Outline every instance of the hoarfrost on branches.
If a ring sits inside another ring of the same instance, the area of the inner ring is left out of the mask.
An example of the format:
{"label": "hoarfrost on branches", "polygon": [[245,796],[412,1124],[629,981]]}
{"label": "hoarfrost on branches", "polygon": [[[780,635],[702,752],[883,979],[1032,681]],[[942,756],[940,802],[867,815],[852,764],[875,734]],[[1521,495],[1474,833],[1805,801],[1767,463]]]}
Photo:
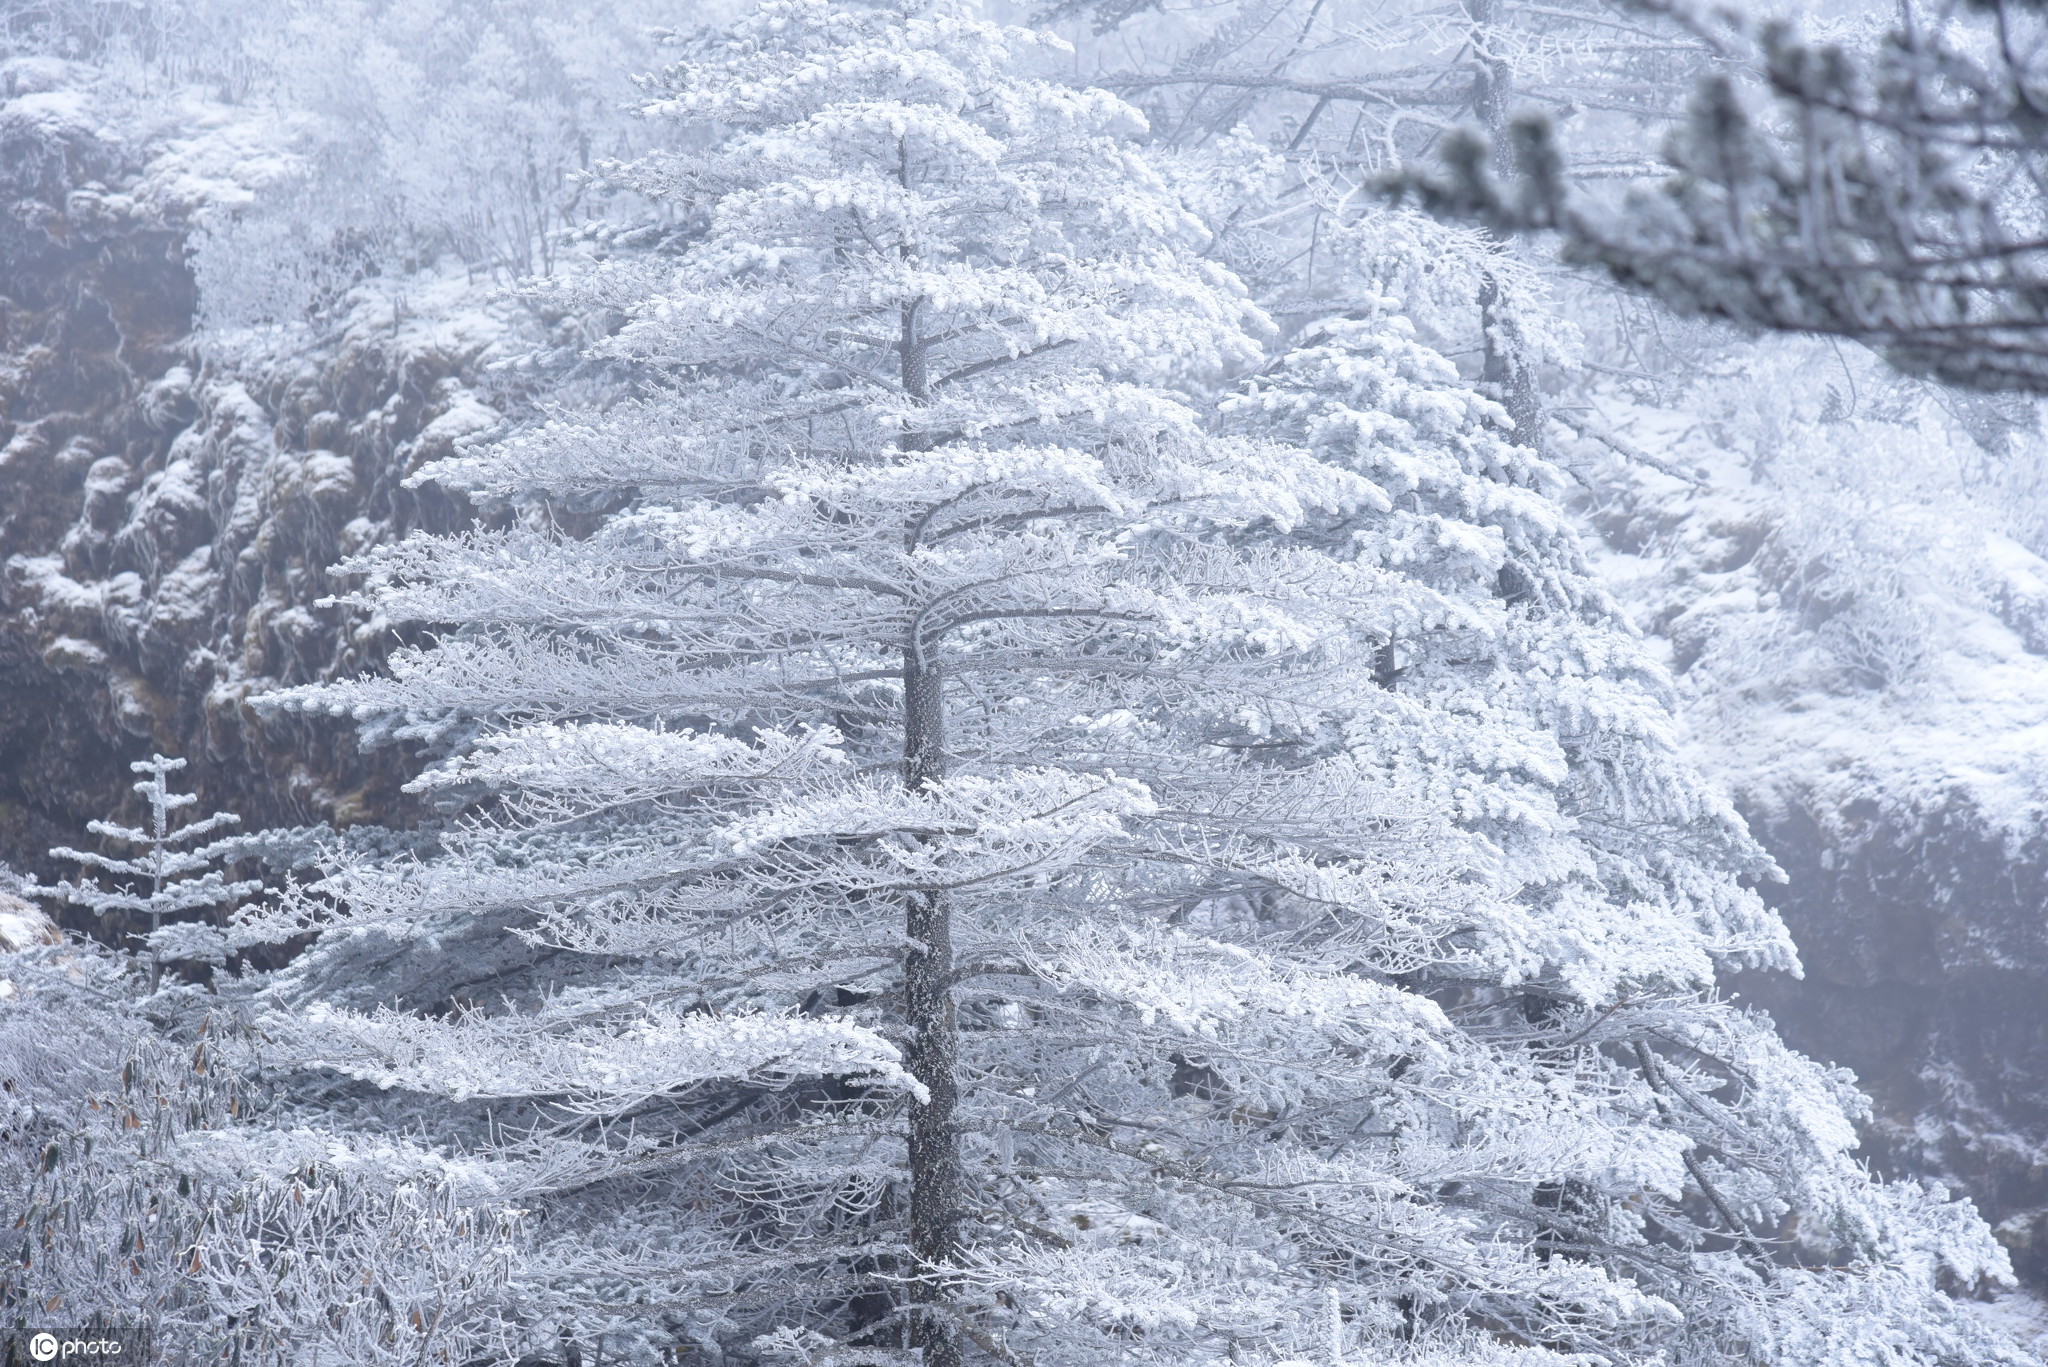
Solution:
{"label": "hoarfrost on branches", "polygon": [[[1854,1092],[1711,994],[1717,965],[1790,962],[1783,932],[1739,880],[1770,871],[1730,810],[1678,756],[1662,675],[1592,578],[1556,500],[1560,475],[1383,300],[1368,299],[1263,364],[1267,321],[1133,142],[1144,120],[1112,96],[1013,74],[1044,41],[944,4],[868,9],[774,0],[725,33],[689,40],[647,106],[703,139],[607,173],[703,228],[677,255],[611,259],[537,288],[554,307],[616,309],[622,324],[594,353],[637,374],[641,397],[461,452],[418,473],[510,511],[503,527],[373,549],[352,562],[358,605],[432,630],[383,676],[280,695],[429,739],[479,733],[416,786],[474,804],[423,862],[337,856],[325,878],[242,922],[246,936],[323,936],[265,995],[281,1064],[385,1084],[328,1107],[323,1124],[360,1129],[399,1116],[528,1185],[537,1162],[566,1176],[540,1199],[590,1269],[630,1269],[637,1296],[718,1306],[690,1340],[726,1353],[919,1351],[933,1365],[979,1357],[1288,1360],[1330,1351],[1483,1362],[1543,1351],[1715,1361],[1733,1345],[1837,1334],[1844,1360],[1882,1340],[1933,1361],[1961,1338],[1936,1282],[2004,1277],[2003,1256],[1965,1209],[1874,1185],[1852,1159]],[[391,939],[447,964],[446,987],[336,1013],[320,992]],[[603,1338],[637,1317],[556,1265],[544,1314],[565,1333]],[[1801,1318],[1845,1298],[1891,1304],[1845,1330]],[[1190,397],[1232,393],[1211,419]]]}
{"label": "hoarfrost on branches", "polygon": [[260,880],[233,880],[215,866],[238,855],[240,842],[233,837],[193,843],[241,822],[237,814],[217,812],[203,818],[174,821],[173,814],[198,804],[197,795],[172,792],[168,776],[186,767],[185,759],[158,755],[130,764],[131,771],[145,776],[132,786],[148,805],[148,825],[136,828],[98,819],[88,824],[89,832],[137,851],[128,858],[62,847],[52,850],[53,855],[126,880],[111,889],[94,880],[63,881],[35,892],[82,906],[97,916],[147,916],[148,933],[140,938],[149,951],[152,986],[159,981],[165,959],[219,963],[225,956],[228,940],[219,928],[188,919],[192,912],[211,912],[219,922],[234,905],[263,888]]}
{"label": "hoarfrost on branches", "polygon": [[[1777,871],[1687,753],[1676,688],[1578,532],[1606,456],[1679,482],[1711,456],[1676,440],[1633,447],[1558,377],[1605,315],[1508,240],[1371,203],[1368,181],[1470,114],[1497,143],[1451,142],[1490,185],[1513,103],[1596,104],[1602,137],[1665,118],[1712,42],[1575,3],[1384,12],[1275,0],[1156,15],[1122,4],[1080,6],[1148,59],[1134,72],[956,0],[770,0],[666,43],[675,60],[616,118],[633,5],[593,5],[582,28],[526,5],[224,14],[303,119],[202,100],[209,133],[160,157],[158,180],[201,190],[199,361],[145,396],[146,416],[205,395],[211,416],[309,507],[426,490],[450,516],[403,540],[369,511],[316,542],[350,590],[286,555],[260,614],[285,637],[345,608],[353,647],[263,708],[355,718],[365,743],[410,746],[418,830],[325,830],[317,871],[215,927],[162,926],[151,953],[221,960],[209,983],[159,990],[129,960],[70,943],[9,956],[0,983],[0,1311],[40,1303],[145,1323],[191,1358],[828,1364],[1322,1363],[2018,1363],[1954,1298],[2009,1282],[2010,1262],[1966,1201],[1861,1166],[1855,1079],[1801,1057],[1714,987],[1720,973],[1798,968],[1789,936],[1752,887]],[[160,888],[65,890],[132,916],[240,901],[208,822],[181,828],[159,759],[151,830],[95,827],[154,854],[71,856]],[[1905,566],[1879,595],[1861,562],[1809,596],[1863,595],[1815,652],[1907,682],[1924,670]],[[315,364],[398,373],[376,412],[276,416],[230,360]],[[216,473],[174,440],[134,494],[111,464],[83,465],[84,497],[143,526],[206,506]],[[9,570],[65,622],[126,621],[140,577],[88,583],[83,537]],[[202,547],[150,575],[152,612],[168,620],[235,578]],[[412,441],[376,446],[423,376],[435,396]],[[234,83],[183,34],[150,59]],[[60,636],[52,667],[104,666],[103,637]],[[61,97],[12,110],[78,132],[86,105]],[[1577,182],[1642,172],[1635,153],[1581,160]],[[482,278],[526,273],[519,295],[480,312]],[[246,843],[303,870],[306,833]],[[495,408],[486,366],[540,407]],[[257,481],[243,481],[229,515],[258,527]],[[376,457],[328,450],[346,426]]]}

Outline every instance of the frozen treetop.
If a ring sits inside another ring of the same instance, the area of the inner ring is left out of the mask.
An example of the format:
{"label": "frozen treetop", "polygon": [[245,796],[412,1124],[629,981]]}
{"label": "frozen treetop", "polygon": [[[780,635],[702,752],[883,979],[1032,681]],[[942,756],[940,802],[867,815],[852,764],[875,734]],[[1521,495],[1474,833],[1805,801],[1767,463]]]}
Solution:
{"label": "frozen treetop", "polygon": [[196,820],[175,821],[174,815],[197,805],[197,795],[172,792],[169,776],[185,768],[187,760],[159,755],[130,764],[131,771],[145,776],[132,785],[147,803],[148,824],[137,828],[105,820],[88,822],[89,832],[130,848],[135,852],[122,857],[58,846],[51,856],[77,862],[120,880],[110,887],[96,880],[62,881],[38,892],[81,905],[100,916],[134,915],[148,918],[146,941],[154,963],[166,957],[218,961],[225,952],[225,938],[215,929],[167,920],[234,905],[263,887],[259,880],[234,880],[215,866],[235,855],[237,840],[204,838],[241,823],[240,816],[220,811]]}

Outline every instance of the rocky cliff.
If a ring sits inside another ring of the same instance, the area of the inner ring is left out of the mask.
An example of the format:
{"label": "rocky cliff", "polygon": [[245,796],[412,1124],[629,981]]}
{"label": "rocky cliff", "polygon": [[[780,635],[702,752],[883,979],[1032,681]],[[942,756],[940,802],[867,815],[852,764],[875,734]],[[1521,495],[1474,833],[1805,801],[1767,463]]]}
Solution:
{"label": "rocky cliff", "polygon": [[1788,883],[1766,893],[1788,921],[1804,959],[1805,979],[1750,974],[1730,983],[1741,999],[1768,1009],[1795,1048],[1854,1069],[1875,1104],[1867,1141],[1870,1159],[1882,1172],[1937,1175],[1971,1192],[2030,1283],[2048,1283],[2048,949],[2048,838],[2036,834],[2017,841],[1996,830],[1964,791],[1930,810],[1890,809],[1867,797],[1836,806],[1824,792],[1809,789],[1752,816],[1752,824],[1788,874]]}
{"label": "rocky cliff", "polygon": [[85,821],[131,804],[125,762],[157,749],[190,757],[189,775],[206,803],[241,812],[252,826],[382,818],[396,811],[407,758],[393,750],[362,752],[345,724],[259,715],[248,700],[268,687],[375,667],[389,634],[317,601],[337,589],[326,569],[345,553],[414,528],[446,528],[470,515],[436,491],[404,488],[409,470],[500,421],[486,370],[526,319],[460,270],[359,283],[318,329],[194,341],[196,294],[186,248],[195,215],[219,205],[220,184],[192,186],[193,134],[171,141],[101,127],[89,100],[72,90],[23,88],[19,62],[0,114],[0,688],[0,860],[45,870],[44,849],[80,838]]}

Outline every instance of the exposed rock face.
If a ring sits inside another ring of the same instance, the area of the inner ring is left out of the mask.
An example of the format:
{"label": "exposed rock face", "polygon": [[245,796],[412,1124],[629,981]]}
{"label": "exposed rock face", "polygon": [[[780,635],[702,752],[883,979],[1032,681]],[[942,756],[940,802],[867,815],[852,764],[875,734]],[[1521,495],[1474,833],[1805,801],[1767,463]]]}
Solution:
{"label": "exposed rock face", "polygon": [[345,553],[416,527],[449,528],[469,513],[436,492],[403,489],[406,472],[498,420],[471,384],[513,315],[479,307],[485,291],[458,274],[384,288],[367,281],[320,340],[250,349],[239,363],[206,356],[191,343],[196,295],[185,261],[186,207],[142,192],[154,152],[96,132],[68,92],[17,96],[0,114],[0,458],[0,860],[47,873],[46,848],[80,839],[85,822],[131,804],[126,762],[157,749],[190,757],[189,777],[206,805],[240,812],[251,826],[384,818],[397,811],[406,758],[391,749],[360,752],[350,724],[259,716],[247,699],[266,688],[374,667],[390,634],[316,602],[337,589],[326,569]]}
{"label": "exposed rock face", "polygon": [[1792,1046],[1853,1069],[1874,1101],[1869,1150],[1881,1170],[1937,1175],[1966,1188],[1996,1227],[2023,1278],[2048,1283],[2048,911],[2048,838],[2037,836],[2016,847],[1989,832],[1967,801],[1959,799],[1912,825],[1868,802],[1820,815],[1794,807],[1751,819],[1790,879],[1769,891],[1798,941],[1807,976],[1744,975],[1730,982],[1742,999],[1767,1008]]}
{"label": "exposed rock face", "polygon": [[[161,463],[170,435],[152,426],[137,400],[146,386],[173,371],[182,360],[196,295],[182,263],[181,228],[107,188],[132,181],[139,168],[129,150],[96,135],[70,91],[31,92],[0,105],[0,192],[7,210],[0,222],[0,497],[0,554],[58,553],[75,527],[102,538],[122,520],[121,492],[137,468]],[[0,857],[31,864],[47,845],[78,830],[77,811],[106,811],[117,803],[127,734],[118,719],[120,693],[98,630],[72,636],[43,609],[42,596],[17,587],[10,573],[0,599],[9,616],[0,635]]]}

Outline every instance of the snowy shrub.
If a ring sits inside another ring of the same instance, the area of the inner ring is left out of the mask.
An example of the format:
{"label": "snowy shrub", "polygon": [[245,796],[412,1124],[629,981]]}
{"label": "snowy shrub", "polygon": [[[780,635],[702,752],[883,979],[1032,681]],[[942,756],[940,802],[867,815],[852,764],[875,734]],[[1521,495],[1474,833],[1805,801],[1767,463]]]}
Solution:
{"label": "snowy shrub", "polygon": [[159,1361],[384,1364],[469,1361],[493,1353],[508,1361],[525,1337],[504,1318],[515,1248],[524,1236],[515,1209],[459,1200],[451,1185],[391,1173],[389,1141],[357,1151],[329,1136],[294,1135],[273,1121],[251,1055],[258,1047],[219,1003],[191,989],[151,993],[143,966],[88,945],[74,944],[0,956],[0,1213],[0,1325],[101,1324],[143,1331]]}

